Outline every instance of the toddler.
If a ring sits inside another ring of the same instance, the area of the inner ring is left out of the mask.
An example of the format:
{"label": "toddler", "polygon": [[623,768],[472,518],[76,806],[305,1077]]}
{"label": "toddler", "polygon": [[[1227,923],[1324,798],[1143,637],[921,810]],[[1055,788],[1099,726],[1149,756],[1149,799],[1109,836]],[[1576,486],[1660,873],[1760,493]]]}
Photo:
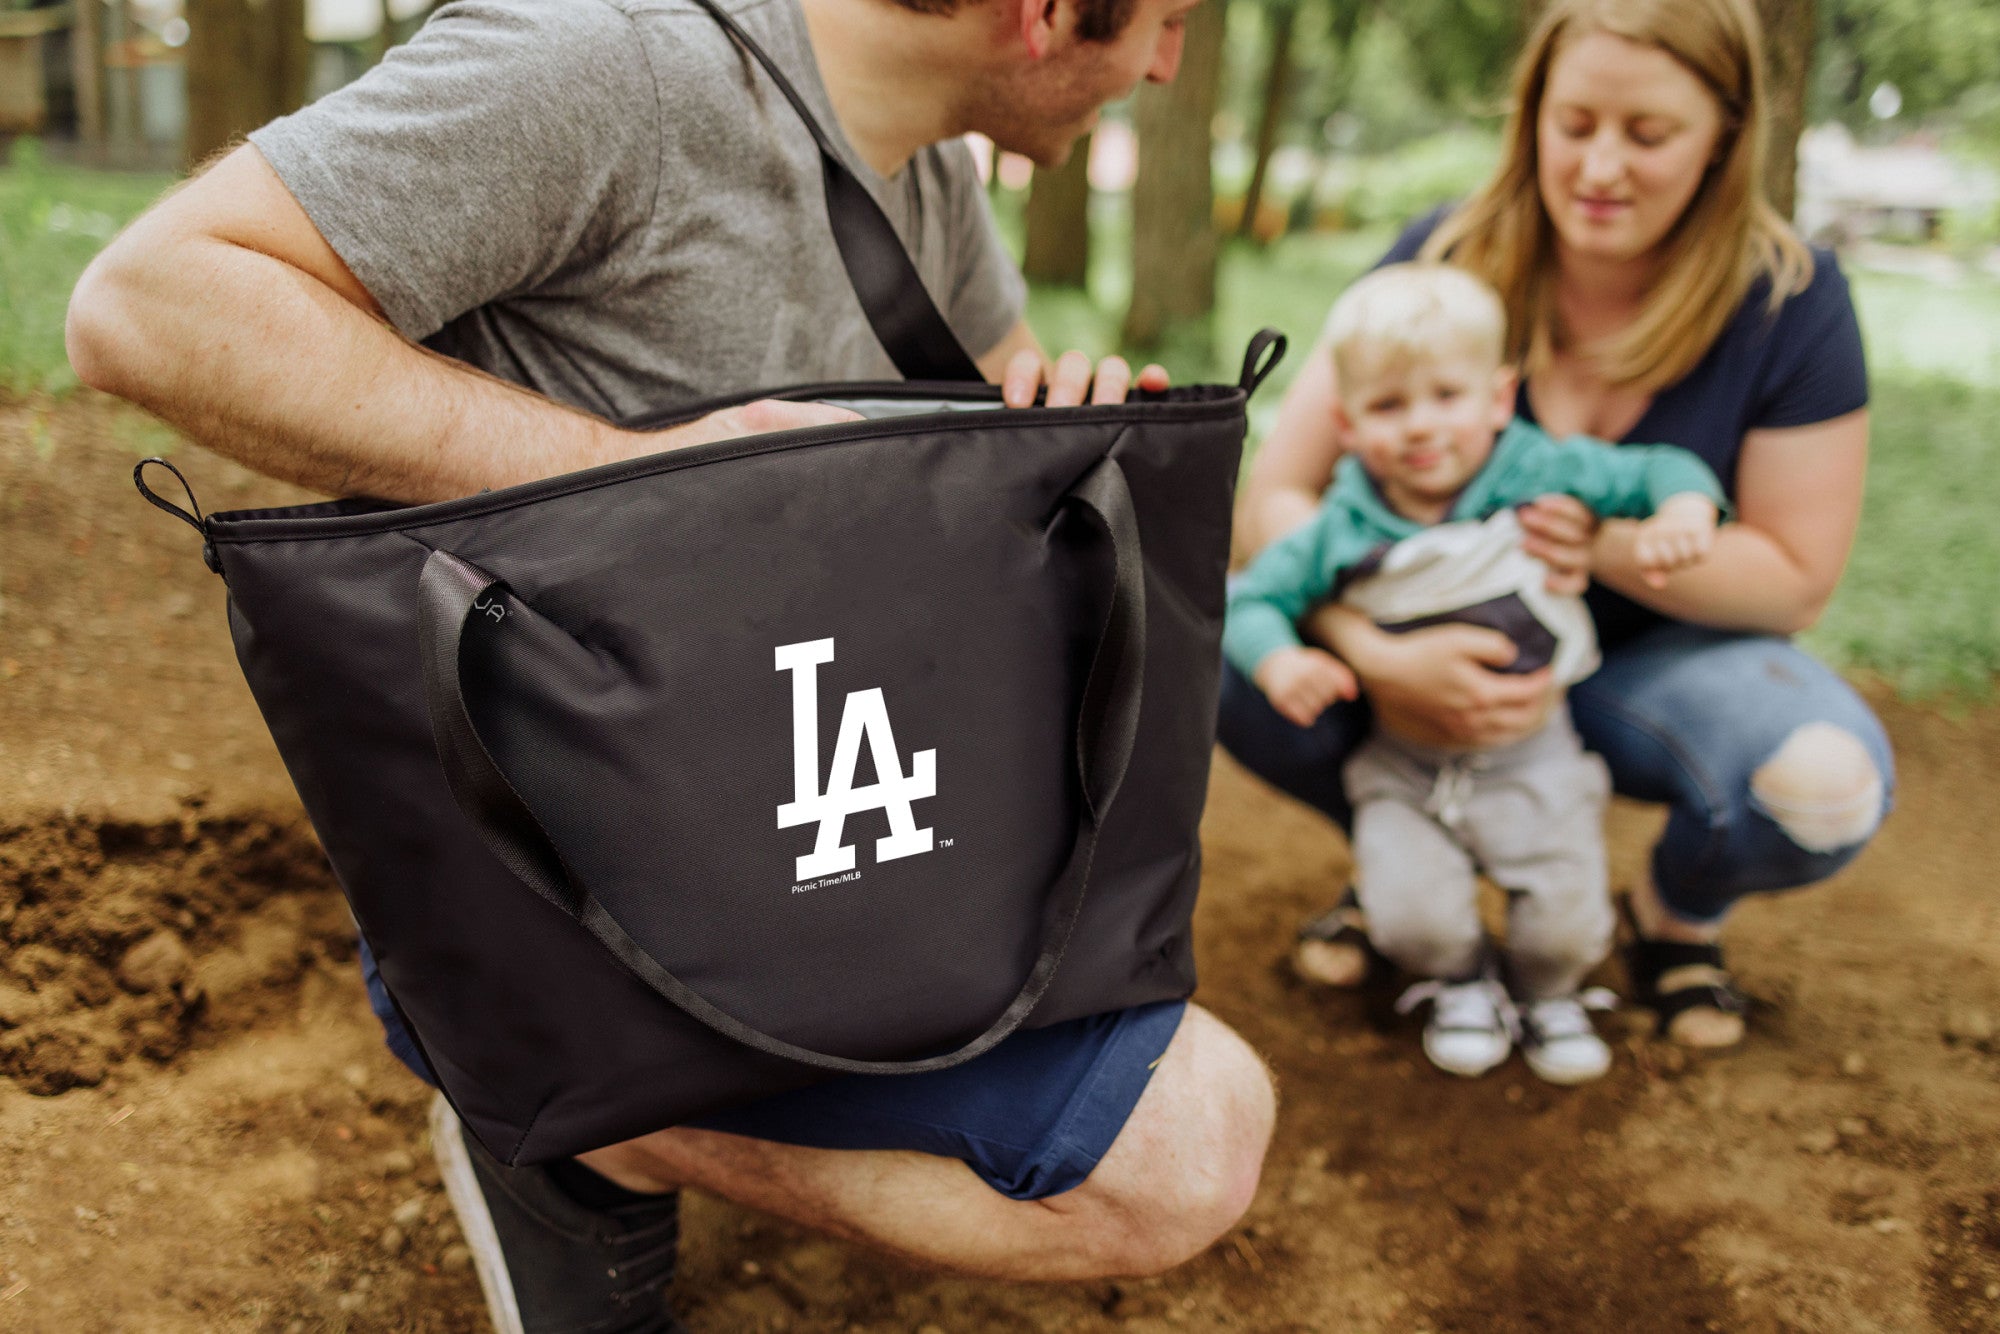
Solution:
{"label": "toddler", "polygon": [[[1338,599],[1393,633],[1453,621],[1504,631],[1520,651],[1509,672],[1549,667],[1565,687],[1597,667],[1596,635],[1580,598],[1549,595],[1546,566],[1523,551],[1513,508],[1549,493],[1572,495],[1605,517],[1645,518],[1635,542],[1639,565],[1654,580],[1707,555],[1724,498],[1713,472],[1692,453],[1670,446],[1612,446],[1583,436],[1559,441],[1513,415],[1518,376],[1503,360],[1505,314],[1497,295],[1470,274],[1442,264],[1395,264],[1355,282],[1334,306],[1326,331],[1338,383],[1334,422],[1344,454],[1316,518],[1269,546],[1231,588],[1223,649],[1287,720],[1303,727],[1356,688],[1351,671],[1329,652],[1301,644],[1295,624],[1319,602]],[[1456,1075],[1480,1076],[1504,1060],[1517,1039],[1533,1072],[1557,1084],[1600,1077],[1612,1058],[1593,1028],[1578,986],[1611,947],[1612,923],[1601,825],[1610,787],[1603,761],[1584,751],[1562,706],[1536,734],[1499,748],[1458,752],[1403,739],[1378,724],[1342,771],[1352,807],[1356,887],[1374,947],[1423,981],[1406,992],[1399,1009],[1432,1000],[1423,1046],[1432,1063]],[[1505,960],[1497,960],[1477,913],[1475,871],[1482,870],[1509,895]]]}

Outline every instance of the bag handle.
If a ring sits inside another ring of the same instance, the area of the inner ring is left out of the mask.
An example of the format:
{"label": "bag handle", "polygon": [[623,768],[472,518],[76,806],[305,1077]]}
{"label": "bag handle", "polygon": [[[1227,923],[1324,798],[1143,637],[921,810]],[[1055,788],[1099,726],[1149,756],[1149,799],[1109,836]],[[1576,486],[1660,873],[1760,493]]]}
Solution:
{"label": "bag handle", "polygon": [[1063,496],[1051,521],[1073,506],[1091,515],[1107,534],[1113,547],[1113,602],[1086,679],[1076,730],[1076,754],[1085,801],[1071,855],[1044,902],[1036,961],[1015,997],[981,1034],[953,1051],[913,1060],[863,1060],[843,1057],[792,1044],[753,1027],[714,1006],[647,954],[568,867],[547,831],[499,768],[478,734],[467,708],[459,662],[464,626],[475,615],[504,620],[503,581],[444,550],[432,550],[418,579],[419,635],[425,689],[438,754],[454,798],[492,853],[531,889],[585,927],[637,977],[689,1016],[728,1038],[759,1051],[829,1071],[863,1074],[922,1073],[961,1064],[992,1048],[1019,1027],[1038,1004],[1057,972],[1085,898],[1098,833],[1121,788],[1137,737],[1146,642],[1144,576],[1137,521],[1122,469],[1108,455]]}
{"label": "bag handle", "polygon": [[760,63],[805,124],[820,151],[828,219],[845,268],[876,337],[906,380],[985,382],[983,376],[933,302],[898,234],[871,194],[841,160],[830,139],[791,82],[759,44],[712,0],[697,0],[728,34]]}

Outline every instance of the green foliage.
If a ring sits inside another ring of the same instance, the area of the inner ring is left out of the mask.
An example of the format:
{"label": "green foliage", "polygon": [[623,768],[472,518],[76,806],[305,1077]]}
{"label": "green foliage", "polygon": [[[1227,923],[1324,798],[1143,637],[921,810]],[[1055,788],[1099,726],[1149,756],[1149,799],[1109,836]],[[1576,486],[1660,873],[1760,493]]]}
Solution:
{"label": "green foliage", "polygon": [[1400,0],[1380,11],[1400,29],[1412,50],[1423,55],[1416,63],[1416,75],[1432,99],[1441,104],[1464,107],[1495,96],[1504,89],[1509,71],[1523,36],[1518,0]]}
{"label": "green foliage", "polygon": [[1254,128],[1266,84],[1274,27],[1296,13],[1288,119],[1279,142],[1341,152],[1379,153],[1498,110],[1521,32],[1516,0],[1239,0],[1230,6],[1225,51],[1224,136],[1247,136]]}
{"label": "green foliage", "polygon": [[82,171],[46,164],[36,140],[16,140],[4,170],[0,170],[0,390],[12,394],[67,392],[76,384],[64,351],[63,322],[71,289],[90,259],[127,222],[171,184],[171,177]]}
{"label": "green foliage", "polygon": [[1443,128],[1458,117],[1457,107],[1436,97],[1421,72],[1425,62],[1400,25],[1375,14],[1357,30],[1347,54],[1348,68],[1334,81],[1320,87],[1330,113],[1337,117],[1332,126],[1332,147],[1341,153],[1381,153]]}
{"label": "green foliage", "polygon": [[1486,179],[1496,165],[1499,149],[1497,134],[1487,130],[1461,127],[1435,134],[1391,153],[1374,157],[1341,159],[1332,165],[1318,190],[1318,207],[1335,210],[1347,226],[1397,226],[1426,213],[1441,204],[1464,198]]}
{"label": "green foliage", "polygon": [[2000,148],[2000,102],[1991,95],[2000,81],[2000,7],[1988,0],[1819,0],[1818,46],[1810,112],[1813,119],[1837,117],[1860,129],[1872,122],[1866,103],[1873,89],[1885,81],[1895,85],[1903,97],[1898,123],[1908,127],[1933,118],[1978,122]]}

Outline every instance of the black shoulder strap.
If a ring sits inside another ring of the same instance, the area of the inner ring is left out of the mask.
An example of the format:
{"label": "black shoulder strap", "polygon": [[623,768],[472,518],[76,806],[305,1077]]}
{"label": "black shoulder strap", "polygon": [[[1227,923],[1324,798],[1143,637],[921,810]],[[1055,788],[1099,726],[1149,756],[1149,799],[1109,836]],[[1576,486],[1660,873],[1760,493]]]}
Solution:
{"label": "black shoulder strap", "polygon": [[821,154],[825,195],[831,229],[858,299],[880,343],[906,380],[980,380],[984,378],[932,301],[894,227],[865,187],[842,162],[829,138],[797,91],[768,54],[713,0],[697,0],[731,37],[760,63],[811,132]]}

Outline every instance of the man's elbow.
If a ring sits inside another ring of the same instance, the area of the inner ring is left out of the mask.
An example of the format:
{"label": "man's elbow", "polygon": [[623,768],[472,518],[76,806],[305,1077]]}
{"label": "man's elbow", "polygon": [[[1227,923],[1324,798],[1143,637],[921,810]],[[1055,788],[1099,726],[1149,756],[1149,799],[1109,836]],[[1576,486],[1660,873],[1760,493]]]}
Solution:
{"label": "man's elbow", "polygon": [[141,300],[142,282],[122,238],[92,260],[72,292],[65,321],[65,345],[71,367],[83,384],[128,399],[142,398],[144,381]]}

